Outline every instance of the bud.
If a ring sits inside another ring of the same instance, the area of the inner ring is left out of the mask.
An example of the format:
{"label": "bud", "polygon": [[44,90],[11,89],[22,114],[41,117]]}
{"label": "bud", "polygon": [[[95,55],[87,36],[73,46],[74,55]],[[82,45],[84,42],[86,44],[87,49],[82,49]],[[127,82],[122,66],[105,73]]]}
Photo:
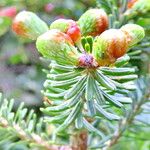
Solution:
{"label": "bud", "polygon": [[0,17],[7,17],[11,18],[15,17],[15,16],[17,12],[16,7],[12,6],[11,7],[7,7],[0,9]]}
{"label": "bud", "polygon": [[130,47],[136,44],[144,38],[145,34],[144,30],[141,26],[134,24],[127,24],[123,26],[122,26],[120,30],[124,32],[127,38],[128,46]]}
{"label": "bud", "polygon": [[98,66],[103,66],[108,65],[114,62],[115,62],[116,59],[122,56],[126,53],[128,45],[127,42],[125,34],[120,30],[114,29],[110,29],[105,31],[102,34],[96,38],[93,44],[93,55],[98,63],[100,65]]}
{"label": "bud", "polygon": [[79,58],[78,52],[74,46],[73,47],[73,42],[70,37],[66,34],[56,29],[52,29],[37,38],[37,40],[36,45],[38,50],[43,56],[48,58],[52,60],[54,60],[58,62],[67,62],[67,64],[71,64],[76,65],[78,62],[78,56]]}
{"label": "bud", "polygon": [[48,27],[45,22],[41,20],[38,16],[31,12],[27,11],[23,11],[18,14],[17,15],[14,20],[12,26],[13,31],[17,33],[16,34],[20,35],[20,36],[34,40],[36,40],[38,36],[39,36],[45,32],[48,31]]}
{"label": "bud", "polygon": [[81,30],[82,35],[85,36],[89,35],[94,36],[96,36],[100,34],[107,29],[108,25],[108,17],[104,10],[102,9],[91,9],[87,11],[80,17],[80,19],[78,21],[79,26]]}
{"label": "bud", "polygon": [[79,58],[79,62],[78,66],[83,67],[87,67],[88,68],[92,67],[96,67],[99,65],[97,63],[91,54],[85,53],[86,54],[81,54]]}
{"label": "bud", "polygon": [[74,20],[68,19],[59,19],[55,21],[51,24],[50,29],[58,29],[62,32],[65,33],[70,36],[70,37],[73,41],[74,43],[78,42],[81,37],[80,29],[79,28],[77,24]]}

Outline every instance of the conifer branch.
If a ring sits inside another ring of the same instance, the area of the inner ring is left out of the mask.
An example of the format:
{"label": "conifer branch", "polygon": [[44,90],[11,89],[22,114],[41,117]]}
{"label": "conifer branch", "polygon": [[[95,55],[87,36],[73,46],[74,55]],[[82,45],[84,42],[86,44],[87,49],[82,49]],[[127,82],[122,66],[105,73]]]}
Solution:
{"label": "conifer branch", "polygon": [[[46,150],[57,150],[61,147],[59,146],[57,146],[50,143],[50,140],[46,140],[48,139],[48,135],[45,133],[47,132],[46,130],[42,130],[43,127],[44,129],[43,118],[36,119],[36,115],[33,111],[33,110],[28,111],[27,109],[23,107],[23,103],[20,104],[20,107],[19,107],[17,112],[15,113],[12,111],[14,103],[14,100],[12,100],[8,101],[7,99],[3,100],[1,99],[2,95],[0,94],[1,103],[0,104],[0,127],[1,129],[5,129],[6,134],[8,133],[10,137],[13,136],[13,139],[18,138],[19,141],[23,141],[31,146],[40,147]],[[8,140],[10,138],[8,137],[7,139],[3,139],[3,142]],[[42,138],[42,132],[44,135]],[[47,139],[45,138],[44,137],[47,137]]]}
{"label": "conifer branch", "polygon": [[126,118],[123,118],[118,125],[118,127],[114,134],[109,141],[106,142],[104,148],[103,146],[102,150],[107,150],[117,143],[119,140],[123,135],[126,130],[128,130],[129,127],[132,123],[133,125],[133,122],[136,116],[139,112],[139,109],[140,111],[142,105],[149,100],[150,96],[150,86],[149,83],[146,87],[146,90],[145,88],[143,92],[141,89],[142,94],[143,94],[139,101],[137,103],[133,104],[133,106],[130,111]]}

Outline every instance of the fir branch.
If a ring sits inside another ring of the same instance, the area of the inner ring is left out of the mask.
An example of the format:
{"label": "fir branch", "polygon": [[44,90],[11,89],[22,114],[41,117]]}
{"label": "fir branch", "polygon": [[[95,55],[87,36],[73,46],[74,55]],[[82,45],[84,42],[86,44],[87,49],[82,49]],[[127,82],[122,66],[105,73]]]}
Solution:
{"label": "fir branch", "polygon": [[150,88],[149,84],[146,88],[147,88],[145,92],[144,91],[143,95],[139,101],[133,105],[132,110],[127,116],[127,118],[123,118],[120,122],[117,129],[114,134],[109,141],[106,142],[105,145],[102,150],[107,150],[117,143],[119,140],[123,135],[123,134],[128,128],[131,124],[133,124],[135,118],[141,108],[142,105],[149,100],[150,96],[150,90],[149,86]]}
{"label": "fir branch", "polygon": [[[19,138],[18,140],[21,141],[23,141],[30,146],[36,147],[41,149],[41,148],[45,150],[59,150],[59,149],[61,146],[54,145],[49,142],[46,138],[42,137],[42,133],[44,133],[48,138],[48,135],[46,135],[46,130],[41,131],[43,130],[40,129],[44,126],[43,122],[43,118],[40,118],[38,121],[35,116],[35,113],[31,110],[32,111],[28,111],[28,115],[26,115],[27,113],[27,109],[25,108],[23,108],[23,103],[21,103],[16,113],[14,115],[14,112],[10,109],[12,109],[14,104],[14,100],[12,100],[8,101],[7,99],[3,100],[5,101],[1,100],[0,109],[0,127],[2,130],[2,132],[5,128],[5,134],[8,134],[8,137],[5,139],[3,139],[3,142],[8,140],[9,138],[10,137],[14,139]],[[0,100],[2,95],[0,93]],[[39,129],[39,134],[38,132]],[[2,142],[1,139],[0,141]]]}

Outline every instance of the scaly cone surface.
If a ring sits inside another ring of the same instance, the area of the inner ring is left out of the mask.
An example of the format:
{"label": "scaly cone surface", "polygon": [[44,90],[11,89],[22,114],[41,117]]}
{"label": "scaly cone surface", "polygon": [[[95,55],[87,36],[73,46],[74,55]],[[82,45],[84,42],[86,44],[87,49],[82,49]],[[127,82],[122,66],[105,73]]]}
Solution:
{"label": "scaly cone surface", "polygon": [[127,40],[125,34],[121,31],[117,29],[110,29],[103,32],[103,33],[94,40],[93,47],[93,54],[99,65],[102,66],[108,65],[115,62],[116,59],[122,56],[126,53],[128,47]]}
{"label": "scaly cone surface", "polygon": [[144,30],[141,26],[134,24],[127,24],[123,26],[122,26],[120,30],[124,32],[126,34],[128,42],[129,47],[130,47],[136,44],[144,38],[145,34]]}
{"label": "scaly cone surface", "polygon": [[36,40],[36,45],[38,50],[43,56],[56,61],[58,62],[61,61],[67,62],[67,64],[72,64],[77,65],[78,61],[79,54],[75,47],[74,47],[72,39],[66,34],[56,29],[52,29],[38,37],[37,42]]}
{"label": "scaly cone surface", "polygon": [[50,29],[58,29],[62,32],[67,34],[73,41],[75,43],[79,42],[79,41],[81,38],[81,33],[79,27],[75,21],[70,19],[59,19],[55,21],[50,25]]}
{"label": "scaly cone surface", "polygon": [[106,13],[103,9],[89,9],[91,10],[87,10],[80,18],[79,17],[78,24],[81,30],[82,36],[89,36],[87,35],[95,36],[99,35],[103,32],[108,28],[108,17]]}
{"label": "scaly cone surface", "polygon": [[27,11],[23,11],[18,14],[17,15],[14,20],[12,26],[13,31],[20,36],[25,37],[23,38],[28,38],[32,40],[36,40],[38,36],[39,36],[47,31],[48,31],[48,27],[45,22],[40,19],[37,15],[31,12]]}

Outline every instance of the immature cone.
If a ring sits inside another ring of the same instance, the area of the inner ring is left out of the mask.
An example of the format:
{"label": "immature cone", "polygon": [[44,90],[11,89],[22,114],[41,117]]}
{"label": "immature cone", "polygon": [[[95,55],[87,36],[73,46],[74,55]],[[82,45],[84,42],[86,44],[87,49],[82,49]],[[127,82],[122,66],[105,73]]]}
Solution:
{"label": "immature cone", "polygon": [[108,17],[104,10],[102,9],[91,9],[87,11],[79,18],[78,23],[80,27],[82,35],[85,36],[89,35],[94,36],[96,36],[100,34],[107,29],[108,25]]}
{"label": "immature cone", "polygon": [[59,19],[55,21],[51,24],[50,29],[58,29],[62,32],[65,33],[70,36],[70,37],[73,41],[75,43],[79,41],[81,37],[80,29],[79,28],[77,24],[74,20],[68,19]]}
{"label": "immature cone", "polygon": [[101,35],[96,38],[93,44],[93,55],[98,63],[100,65],[98,66],[103,66],[108,65],[114,62],[115,62],[116,59],[122,56],[126,53],[128,46],[126,36],[121,30],[114,29],[111,29],[104,31]]}
{"label": "immature cone", "polygon": [[145,35],[145,31],[144,30],[141,26],[134,24],[127,24],[123,26],[122,26],[120,30],[124,32],[127,38],[128,46],[130,47],[136,44],[143,39]]}
{"label": "immature cone", "polygon": [[12,26],[13,31],[20,36],[34,40],[36,40],[38,36],[39,36],[45,32],[48,31],[48,27],[45,22],[41,20],[38,16],[31,12],[27,11],[23,11],[18,14],[17,15],[14,20]]}
{"label": "immature cone", "polygon": [[58,62],[67,62],[67,64],[71,64],[76,65],[78,63],[78,59],[79,55],[76,49],[73,45],[73,42],[70,37],[66,34],[56,29],[52,29],[37,38],[36,45],[38,50],[43,56],[48,58],[52,60],[54,60]]}

